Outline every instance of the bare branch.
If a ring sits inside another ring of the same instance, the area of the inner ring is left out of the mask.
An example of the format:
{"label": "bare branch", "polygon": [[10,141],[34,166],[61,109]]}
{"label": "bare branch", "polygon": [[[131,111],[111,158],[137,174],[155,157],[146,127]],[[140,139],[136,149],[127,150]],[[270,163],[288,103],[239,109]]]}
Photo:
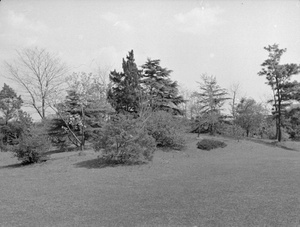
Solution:
{"label": "bare branch", "polygon": [[24,101],[34,108],[39,115],[42,119],[46,118],[46,113],[50,99],[54,96],[59,96],[63,89],[62,89],[64,82],[64,77],[67,72],[67,68],[65,64],[61,62],[59,58],[53,54],[51,54],[44,49],[35,48],[31,49],[25,49],[20,51],[16,51],[17,55],[16,60],[12,63],[5,63],[6,67],[8,70],[8,78],[12,80],[18,84],[24,91],[28,96]]}

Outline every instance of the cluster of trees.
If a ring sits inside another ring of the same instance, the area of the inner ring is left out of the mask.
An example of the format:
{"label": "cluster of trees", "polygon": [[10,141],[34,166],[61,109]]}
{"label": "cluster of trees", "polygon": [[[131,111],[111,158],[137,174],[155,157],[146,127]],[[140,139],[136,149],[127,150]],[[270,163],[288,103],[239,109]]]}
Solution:
{"label": "cluster of trees", "polygon": [[31,117],[25,112],[21,108],[23,101],[20,95],[19,97],[12,88],[5,83],[0,93],[0,111],[2,115],[0,119],[0,148],[3,149],[6,147],[3,145],[13,145],[18,143],[18,139],[24,134],[26,133],[28,129],[32,122]]}
{"label": "cluster of trees", "polygon": [[[260,76],[266,76],[267,84],[272,88],[273,99],[268,101],[273,106],[271,114],[263,103],[257,103],[254,99],[243,97],[237,102],[238,85],[233,85],[230,90],[231,96],[229,98],[229,92],[218,85],[215,77],[202,76],[202,83],[199,83],[200,92],[194,92],[191,96],[192,104],[190,109],[192,114],[196,115],[193,131],[207,131],[214,135],[216,132],[237,135],[243,134],[249,136],[250,134],[275,139],[281,141],[283,137],[283,130],[288,137],[296,139],[300,137],[299,113],[300,110],[299,105],[294,105],[294,108],[287,109],[287,107],[291,107],[294,102],[300,102],[300,83],[297,81],[291,81],[291,77],[300,72],[300,65],[294,64],[280,64],[281,56],[287,49],[280,49],[278,45],[274,44],[264,48],[269,53],[268,58],[262,64],[262,70],[257,74]],[[222,107],[227,99],[230,99],[231,115],[228,117],[222,113]]]}
{"label": "cluster of trees", "polygon": [[[183,97],[177,82],[171,79],[172,71],[160,65],[160,60],[148,59],[140,68],[135,64],[134,51],[130,51],[122,63],[122,72],[111,71],[109,75],[109,81],[106,81],[106,75],[102,73],[96,74],[80,72],[67,76],[68,68],[60,59],[43,49],[35,48],[17,52],[17,59],[12,63],[5,63],[8,70],[8,77],[23,89],[22,98],[10,87],[6,83],[0,92],[0,110],[2,114],[0,125],[0,141],[2,149],[22,144],[26,151],[32,155],[37,148],[43,150],[36,141],[48,141],[62,149],[74,145],[83,151],[87,143],[92,145],[95,150],[100,150],[106,159],[124,162],[125,160],[143,159],[151,160],[155,146],[161,145],[181,149],[184,145],[184,141],[180,135],[187,125],[191,126],[193,132],[208,132],[212,134],[221,133],[232,135],[256,135],[273,137],[280,141],[284,130],[293,138],[300,137],[300,110],[296,108],[286,111],[286,106],[290,105],[291,100],[300,101],[300,84],[296,81],[291,82],[291,76],[299,73],[300,66],[295,64],[280,64],[280,58],[287,49],[279,49],[279,45],[275,44],[264,48],[269,52],[268,59],[262,63],[262,69],[258,74],[266,77],[267,83],[272,88],[273,98],[270,102],[274,107],[271,115],[263,103],[257,103],[254,99],[244,97],[238,100],[238,85],[233,85],[229,91],[221,87],[217,82],[216,77],[203,74],[199,83],[199,90]],[[41,123],[34,123],[28,114],[21,109],[22,105],[32,107],[41,118]],[[228,101],[230,105],[230,114],[224,114],[224,105]],[[19,146],[17,150],[20,157],[24,159],[24,149]],[[30,139],[30,144],[24,143]],[[39,138],[35,137],[38,131]]]}
{"label": "cluster of trees", "polygon": [[[179,95],[178,84],[170,79],[171,70],[161,67],[160,60],[147,59],[145,64],[138,68],[135,62],[133,51],[130,51],[122,63],[123,72],[119,72],[115,70],[110,72],[108,84],[104,75],[89,74],[82,72],[65,77],[66,68],[64,64],[44,50],[36,48],[36,49],[19,52],[17,60],[12,64],[6,63],[10,78],[23,87],[26,97],[25,104],[34,108],[42,120],[37,126],[44,131],[45,139],[61,149],[74,145],[83,151],[86,145],[91,145],[97,150],[101,150],[106,158],[122,162],[139,158],[151,159],[154,145],[168,146],[174,148],[182,148],[184,141],[177,138],[178,130],[174,130],[178,125],[172,121],[166,121],[174,116],[182,113],[179,107],[180,103],[184,102],[183,98]],[[11,100],[16,99],[14,106],[14,112],[20,109],[23,102],[20,96],[16,96],[15,92],[11,89],[12,95]],[[21,134],[15,137],[15,146],[20,145],[23,138]],[[30,138],[32,137],[37,124],[31,121],[30,132]],[[165,130],[161,129],[166,122],[172,122],[173,126]],[[8,139],[2,139],[3,145],[14,145],[5,141]],[[162,143],[161,137],[167,138],[168,142]],[[19,146],[18,150],[19,154],[25,151]],[[5,121],[13,123],[12,117]],[[143,150],[142,155],[133,154]],[[37,149],[30,147],[26,150],[32,149],[34,153]],[[167,118],[163,113],[159,111],[167,112]]]}

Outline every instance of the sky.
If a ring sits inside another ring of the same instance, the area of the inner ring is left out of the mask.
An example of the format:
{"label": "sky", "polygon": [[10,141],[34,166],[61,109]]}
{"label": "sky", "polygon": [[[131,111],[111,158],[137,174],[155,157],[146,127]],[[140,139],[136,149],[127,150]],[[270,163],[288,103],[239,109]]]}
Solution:
{"label": "sky", "polygon": [[270,88],[265,85],[266,79],[257,75],[260,70],[262,62],[268,57],[268,52],[263,47],[277,43],[280,48],[287,48],[287,52],[282,56],[282,63],[295,63],[300,64],[300,0],[228,0],[224,1],[210,0],[156,0],[152,1],[140,0],[113,0],[109,1],[101,0],[34,0],[1,0],[0,5],[0,86],[6,83],[18,91],[17,86],[5,78],[6,71],[3,62],[12,62],[16,55],[16,50],[34,47],[46,48],[50,52],[61,58],[69,67],[71,72],[96,72],[98,68],[121,71],[122,59],[133,49],[137,66],[144,64],[148,58],[161,60],[161,66],[172,70],[171,79],[178,81],[181,86],[192,91],[197,91],[198,87],[197,81],[201,81],[201,75],[205,73],[216,77],[220,87],[229,88],[232,83],[239,83],[241,96],[251,97],[259,101],[264,101],[271,93]]}

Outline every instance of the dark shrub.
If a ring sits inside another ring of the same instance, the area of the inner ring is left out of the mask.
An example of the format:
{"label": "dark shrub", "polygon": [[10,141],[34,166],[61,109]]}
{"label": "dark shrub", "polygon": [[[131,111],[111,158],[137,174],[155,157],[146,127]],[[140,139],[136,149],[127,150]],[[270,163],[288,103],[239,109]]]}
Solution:
{"label": "dark shrub", "polygon": [[228,146],[223,142],[219,141],[210,139],[203,139],[197,143],[197,148],[200,149],[205,150],[209,150],[221,147],[222,148]]}
{"label": "dark shrub", "polygon": [[139,118],[135,119],[131,116],[124,115],[118,114],[105,124],[102,129],[95,141],[92,147],[97,151],[102,151],[102,154],[100,158],[108,163],[123,164],[128,164],[144,162],[151,161],[153,157],[153,154],[156,148],[155,140],[148,134],[145,128],[145,124],[146,122]]}
{"label": "dark shrub", "polygon": [[157,146],[180,150],[184,148],[186,142],[184,136],[184,134],[186,130],[183,120],[165,111],[157,111],[159,112],[154,112],[148,121],[147,126],[148,133],[155,139]]}
{"label": "dark shrub", "polygon": [[36,128],[32,128],[29,134],[26,134],[21,137],[19,141],[19,144],[14,147],[13,151],[18,159],[22,161],[23,164],[30,164],[39,162],[47,159],[44,152],[48,151],[51,145],[50,141],[47,135],[43,134],[43,133],[40,129]]}

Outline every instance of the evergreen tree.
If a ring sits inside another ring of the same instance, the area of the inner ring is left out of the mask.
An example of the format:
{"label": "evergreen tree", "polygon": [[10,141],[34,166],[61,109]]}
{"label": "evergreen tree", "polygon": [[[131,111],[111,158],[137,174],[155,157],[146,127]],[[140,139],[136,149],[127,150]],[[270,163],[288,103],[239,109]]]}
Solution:
{"label": "evergreen tree", "polygon": [[161,110],[172,109],[175,111],[180,113],[178,105],[184,102],[183,97],[179,95],[178,84],[177,82],[170,79],[170,75],[172,71],[167,69],[160,66],[160,60],[155,60],[147,59],[147,61],[142,67],[143,71],[142,76],[142,82],[144,90],[149,101],[149,104],[152,110]]}
{"label": "evergreen tree", "polygon": [[282,114],[284,109],[285,102],[289,96],[285,93],[292,88],[286,89],[286,85],[289,84],[291,85],[290,80],[291,76],[299,73],[300,66],[293,64],[287,64],[281,65],[280,60],[283,53],[286,52],[286,49],[279,49],[279,44],[272,44],[274,45],[263,48],[269,52],[268,60],[267,58],[262,64],[262,70],[257,74],[260,76],[266,76],[267,84],[272,88],[274,105],[274,109],[273,113],[275,117],[276,121],[276,137],[278,141],[281,141],[281,136],[282,118]]}
{"label": "evergreen tree", "polygon": [[108,91],[108,100],[111,105],[117,113],[135,113],[139,112],[142,94],[140,83],[141,76],[141,72],[139,71],[135,62],[133,49],[132,49],[126,57],[126,61],[124,58],[122,64],[123,72],[118,72],[115,70],[111,72],[109,77],[110,81],[110,87]]}
{"label": "evergreen tree", "polygon": [[15,118],[17,113],[20,109],[23,102],[20,95],[19,97],[12,88],[6,84],[4,84],[4,86],[0,92],[0,112],[2,112],[5,124],[7,125],[9,120]]}
{"label": "evergreen tree", "polygon": [[201,78],[202,78],[203,82],[199,84],[200,92],[194,92],[193,96],[197,97],[198,101],[201,105],[200,109],[201,115],[197,122],[198,126],[198,131],[203,125],[207,125],[208,131],[213,135],[216,131],[217,123],[219,123],[221,118],[221,109],[227,99],[226,95],[228,94],[226,90],[222,88],[217,84],[216,77],[212,76],[208,76],[204,74]]}
{"label": "evergreen tree", "polygon": [[[69,90],[64,102],[57,105],[57,113],[58,117],[51,120],[51,125],[49,130],[49,134],[54,137],[60,136],[67,136],[70,141],[75,145],[83,150],[86,140],[92,139],[96,131],[101,127],[101,123],[102,111],[94,104],[93,100],[84,100],[77,92],[73,90]],[[60,139],[59,138],[59,142],[66,141]]]}
{"label": "evergreen tree", "polygon": [[23,112],[20,108],[23,102],[21,96],[17,96],[16,92],[12,88],[5,83],[4,86],[0,92],[0,111],[2,114],[2,121],[0,124],[0,145],[4,150],[6,145],[11,144],[9,145],[17,144],[20,136],[26,131],[26,127],[23,127],[19,120]]}

